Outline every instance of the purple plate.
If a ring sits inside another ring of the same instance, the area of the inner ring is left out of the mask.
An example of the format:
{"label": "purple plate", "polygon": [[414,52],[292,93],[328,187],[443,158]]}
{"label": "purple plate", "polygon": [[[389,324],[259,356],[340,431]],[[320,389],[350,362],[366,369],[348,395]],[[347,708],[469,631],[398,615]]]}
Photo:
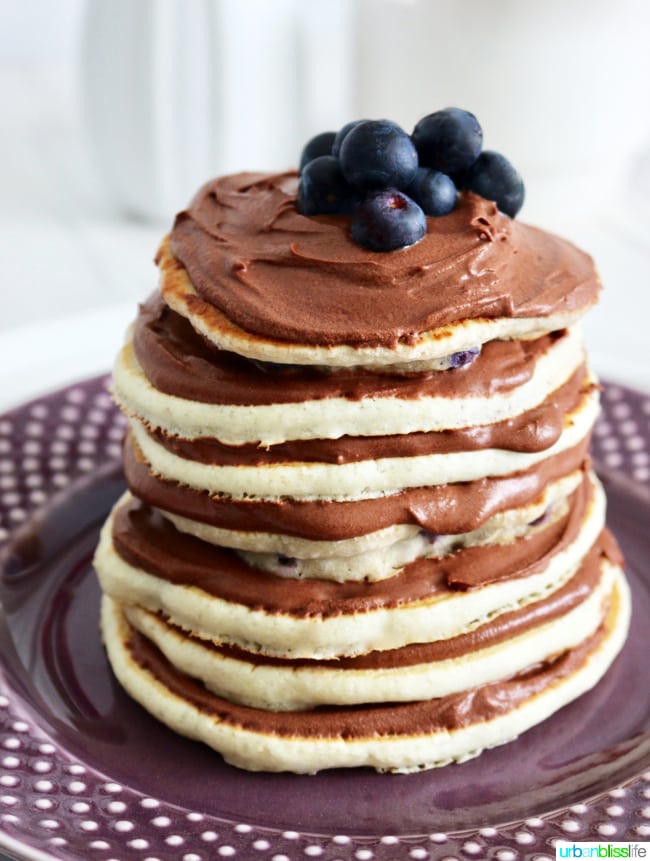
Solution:
{"label": "purple plate", "polygon": [[0,847],[20,858],[86,861],[205,861],[216,858],[276,861],[311,858],[368,861],[443,858],[552,859],[555,839],[650,840],[650,564],[650,397],[616,385],[605,387],[603,414],[594,437],[594,454],[609,495],[609,522],[624,548],[634,604],[631,634],[622,655],[598,687],[510,745],[489,751],[471,762],[409,776],[377,774],[364,769],[331,771],[315,776],[249,774],[232,768],[207,748],[174,735],[128,698],[113,680],[98,636],[98,589],[90,563],[100,524],[123,487],[119,464],[123,420],[111,404],[103,377],[52,394],[0,417],[0,597],[4,610],[0,626]]}

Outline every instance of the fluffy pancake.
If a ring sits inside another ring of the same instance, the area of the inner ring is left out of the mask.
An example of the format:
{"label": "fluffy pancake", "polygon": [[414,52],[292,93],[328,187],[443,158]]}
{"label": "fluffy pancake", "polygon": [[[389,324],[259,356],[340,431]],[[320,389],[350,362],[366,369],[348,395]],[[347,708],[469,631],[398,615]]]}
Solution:
{"label": "fluffy pancake", "polygon": [[176,670],[149,641],[129,626],[116,603],[105,601],[102,617],[104,638],[113,669],[124,688],[151,713],[179,733],[202,741],[219,751],[227,761],[244,769],[312,773],[326,768],[364,766],[396,772],[409,772],[467,759],[488,748],[510,741],[595,685],[604,675],[623,645],[629,621],[630,607],[629,591],[624,579],[618,576],[611,596],[608,612],[599,630],[577,647],[504,680],[493,682],[468,691],[423,701],[347,707],[330,706],[307,711],[273,712],[233,703],[207,691],[204,686]]}

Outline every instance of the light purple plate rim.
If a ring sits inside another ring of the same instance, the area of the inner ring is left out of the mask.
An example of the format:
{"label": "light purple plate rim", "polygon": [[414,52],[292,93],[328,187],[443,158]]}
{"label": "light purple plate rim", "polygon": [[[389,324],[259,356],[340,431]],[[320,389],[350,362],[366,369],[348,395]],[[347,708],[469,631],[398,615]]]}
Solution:
{"label": "light purple plate rim", "polygon": [[[224,819],[155,799],[118,783],[57,746],[41,725],[27,718],[20,708],[20,698],[7,682],[0,655],[0,847],[21,859],[61,861],[96,858],[100,861],[204,861],[208,858],[254,858],[263,861],[290,861],[297,858],[352,859],[359,861],[387,861],[391,859],[468,858],[495,857],[500,861],[534,857],[540,860],[553,857],[555,840],[650,840],[650,770],[593,797],[544,815],[509,823],[444,834],[434,830],[427,834],[358,836],[353,834],[322,834],[283,830]],[[27,519],[77,479],[90,474],[108,460],[119,458],[123,423],[114,410],[105,388],[106,378],[93,378],[54,392],[0,416],[0,550]],[[619,385],[608,385],[604,390],[602,418],[594,434],[594,456],[613,481],[627,486],[650,512],[650,396]],[[43,440],[44,423],[54,404],[62,419],[55,440]],[[10,425],[21,422],[25,434],[20,459],[8,443]]]}

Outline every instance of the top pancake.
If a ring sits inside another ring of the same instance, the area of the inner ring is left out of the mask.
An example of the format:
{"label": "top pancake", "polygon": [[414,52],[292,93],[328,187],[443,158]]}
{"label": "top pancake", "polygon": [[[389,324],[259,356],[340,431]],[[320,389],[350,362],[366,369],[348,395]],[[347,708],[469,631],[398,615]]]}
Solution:
{"label": "top pancake", "polygon": [[303,216],[296,209],[297,175],[291,172],[277,175],[243,174],[215,179],[200,190],[186,211],[181,212],[158,254],[162,294],[170,306],[189,319],[195,329],[218,346],[255,359],[285,363],[339,366],[416,364],[406,370],[424,367],[450,354],[498,338],[529,338],[570,325],[596,301],[600,286],[591,258],[564,240],[501,215],[493,203],[470,193],[461,194],[456,209],[447,216],[427,219],[427,235],[417,244],[389,253],[370,252],[350,240],[350,219],[345,216]]}

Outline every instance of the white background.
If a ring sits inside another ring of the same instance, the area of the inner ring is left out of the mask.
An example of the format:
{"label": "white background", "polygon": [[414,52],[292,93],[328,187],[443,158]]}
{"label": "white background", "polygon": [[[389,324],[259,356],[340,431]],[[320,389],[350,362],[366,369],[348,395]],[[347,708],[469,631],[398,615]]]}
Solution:
{"label": "white background", "polygon": [[511,0],[281,0],[0,0],[0,299],[0,409],[65,382],[107,370],[137,303],[156,286],[152,260],[159,238],[201,179],[225,170],[284,168],[296,163],[307,136],[359,116],[388,116],[411,128],[421,115],[453,103],[474,111],[483,125],[487,147],[502,149],[523,172],[528,197],[520,218],[572,238],[595,256],[606,287],[602,302],[584,324],[592,358],[599,373],[650,390],[647,329],[650,316],[650,53],[647,48],[650,6],[642,0],[523,3]]}

